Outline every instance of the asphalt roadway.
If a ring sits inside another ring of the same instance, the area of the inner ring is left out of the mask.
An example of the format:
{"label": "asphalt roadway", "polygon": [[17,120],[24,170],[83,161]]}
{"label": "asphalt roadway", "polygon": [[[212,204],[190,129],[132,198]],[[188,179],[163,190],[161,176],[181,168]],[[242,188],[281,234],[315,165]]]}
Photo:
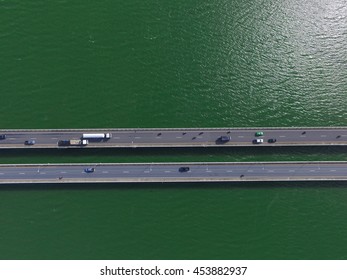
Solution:
{"label": "asphalt roadway", "polygon": [[[251,162],[249,163],[169,163],[125,164],[53,164],[31,165],[0,165],[0,184],[43,183],[97,183],[142,182],[207,182],[230,181],[316,181],[320,180],[331,181],[347,181],[347,162]],[[183,172],[178,171],[180,167],[189,167],[189,171]],[[94,168],[94,172],[90,173],[86,173],[84,168]]]}
{"label": "asphalt roadway", "polygon": [[[81,139],[83,133],[112,133],[112,138],[107,140],[98,139],[89,141],[89,145],[84,147],[80,146],[71,146],[67,148],[126,148],[130,147],[134,148],[139,147],[189,147],[228,146],[284,146],[347,145],[347,127],[306,128],[302,127],[300,128],[222,128],[166,129],[90,129],[82,129],[70,130],[66,129],[58,130],[0,130],[0,135],[5,134],[7,138],[0,140],[0,148],[58,148],[57,142],[60,140]],[[230,136],[231,140],[225,143],[218,141],[219,136]],[[25,140],[35,140],[36,144],[31,146],[24,145]],[[260,144],[253,144],[253,140],[258,138],[263,139],[264,142]],[[263,137],[255,137],[257,131],[265,132]],[[276,139],[276,143],[268,143],[268,139]]]}

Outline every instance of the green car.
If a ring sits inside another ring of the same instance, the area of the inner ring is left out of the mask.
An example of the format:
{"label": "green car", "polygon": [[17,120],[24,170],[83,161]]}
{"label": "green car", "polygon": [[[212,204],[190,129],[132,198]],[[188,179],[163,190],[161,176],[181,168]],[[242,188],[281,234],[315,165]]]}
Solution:
{"label": "green car", "polygon": [[256,132],[255,135],[257,137],[262,136],[265,134],[263,132],[259,131],[260,132]]}

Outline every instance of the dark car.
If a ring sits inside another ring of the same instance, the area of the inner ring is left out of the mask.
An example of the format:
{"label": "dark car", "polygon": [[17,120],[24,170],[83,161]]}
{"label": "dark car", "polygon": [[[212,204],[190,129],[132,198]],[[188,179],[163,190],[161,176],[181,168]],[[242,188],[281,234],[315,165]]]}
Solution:
{"label": "dark car", "polygon": [[188,167],[180,167],[179,170],[179,172],[187,172],[191,169]]}
{"label": "dark car", "polygon": [[229,136],[222,136],[218,139],[220,139],[220,141],[225,142],[227,142],[231,140],[231,137]]}
{"label": "dark car", "polygon": [[221,144],[222,144],[230,141],[231,139],[231,137],[229,136],[220,136],[216,141],[217,145],[218,143]]}
{"label": "dark car", "polygon": [[277,139],[273,138],[272,138],[268,140],[268,143],[276,143]]}
{"label": "dark car", "polygon": [[95,168],[85,168],[84,171],[86,173],[93,173],[95,170]]}
{"label": "dark car", "polygon": [[6,135],[5,134],[1,134],[3,135],[0,135],[0,140],[2,140],[6,139]]}
{"label": "dark car", "polygon": [[27,140],[23,143],[26,145],[34,145],[36,143],[35,140]]}

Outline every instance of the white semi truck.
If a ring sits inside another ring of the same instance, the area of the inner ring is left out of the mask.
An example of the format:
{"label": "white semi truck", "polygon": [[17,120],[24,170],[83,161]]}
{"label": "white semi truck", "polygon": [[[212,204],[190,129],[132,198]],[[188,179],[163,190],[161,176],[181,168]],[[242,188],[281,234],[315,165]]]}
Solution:
{"label": "white semi truck", "polygon": [[110,133],[87,133],[82,135],[82,139],[110,139],[112,136],[112,134]]}

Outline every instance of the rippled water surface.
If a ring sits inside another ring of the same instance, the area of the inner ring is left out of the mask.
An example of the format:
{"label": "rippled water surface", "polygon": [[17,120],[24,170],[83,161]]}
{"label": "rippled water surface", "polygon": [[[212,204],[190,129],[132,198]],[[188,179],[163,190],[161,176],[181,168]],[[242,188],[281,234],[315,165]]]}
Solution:
{"label": "rippled water surface", "polygon": [[[0,128],[155,127],[347,126],[347,4],[344,0],[270,1],[137,1],[12,1],[0,1],[0,71]],[[321,183],[295,183],[127,185],[51,186],[2,187],[0,193],[0,258],[59,259],[346,259],[346,239],[347,188],[345,183]],[[30,152],[0,151],[0,163],[103,162],[307,160],[347,160],[347,150],[343,148],[280,148],[276,149],[209,149],[74,151]]]}

